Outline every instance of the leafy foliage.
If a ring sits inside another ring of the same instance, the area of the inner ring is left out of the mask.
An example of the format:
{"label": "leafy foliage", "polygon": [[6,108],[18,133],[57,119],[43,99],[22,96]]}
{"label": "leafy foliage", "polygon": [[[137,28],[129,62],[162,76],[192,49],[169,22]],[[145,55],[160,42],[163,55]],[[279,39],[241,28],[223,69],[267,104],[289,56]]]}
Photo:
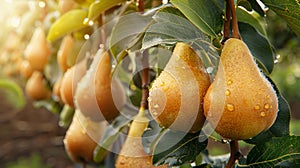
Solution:
{"label": "leafy foliage", "polygon": [[270,141],[260,144],[256,145],[249,153],[247,156],[247,164],[241,164],[237,166],[239,167],[258,167],[262,168],[273,167],[294,167],[298,165],[299,167],[300,159],[300,137],[298,136],[286,136],[284,137],[275,137],[270,140]]}
{"label": "leafy foliage", "polygon": [[206,148],[208,141],[205,135],[204,134],[194,133],[177,132],[178,131],[167,130],[159,139],[155,147],[154,152],[153,159],[153,163],[157,165],[164,164],[168,164],[169,166],[173,166],[180,165],[187,162],[192,162],[200,152]]}

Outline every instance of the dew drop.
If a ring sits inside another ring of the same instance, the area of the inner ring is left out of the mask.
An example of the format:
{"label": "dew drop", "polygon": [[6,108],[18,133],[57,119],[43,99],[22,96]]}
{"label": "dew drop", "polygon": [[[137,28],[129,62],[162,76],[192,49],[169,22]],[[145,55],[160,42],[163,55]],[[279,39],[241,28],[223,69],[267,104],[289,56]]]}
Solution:
{"label": "dew drop", "polygon": [[149,97],[147,98],[148,102],[151,102],[153,100],[151,99],[153,98]]}
{"label": "dew drop", "polygon": [[255,105],[254,108],[255,110],[259,110],[260,108],[260,106],[259,105]]}
{"label": "dew drop", "polygon": [[228,80],[227,84],[230,85],[233,83],[231,80]]}
{"label": "dew drop", "polygon": [[159,114],[154,110],[153,109],[152,113],[155,117],[156,116]]}
{"label": "dew drop", "polygon": [[187,68],[185,66],[181,66],[183,67],[181,68],[185,70]]}
{"label": "dew drop", "polygon": [[265,115],[267,114],[263,111],[259,114],[263,117],[267,116]]}
{"label": "dew drop", "polygon": [[230,111],[234,111],[234,105],[229,103],[228,105],[227,103],[227,110]]}
{"label": "dew drop", "polygon": [[165,82],[161,82],[160,85],[160,86],[164,86],[165,84]]}
{"label": "dew drop", "polygon": [[155,103],[154,108],[159,108],[159,106],[160,105],[156,104]]}
{"label": "dew drop", "polygon": [[270,105],[269,104],[265,104],[264,107],[265,109],[269,109],[270,107]]}
{"label": "dew drop", "polygon": [[232,93],[228,90],[226,90],[225,93],[226,96],[228,96]]}

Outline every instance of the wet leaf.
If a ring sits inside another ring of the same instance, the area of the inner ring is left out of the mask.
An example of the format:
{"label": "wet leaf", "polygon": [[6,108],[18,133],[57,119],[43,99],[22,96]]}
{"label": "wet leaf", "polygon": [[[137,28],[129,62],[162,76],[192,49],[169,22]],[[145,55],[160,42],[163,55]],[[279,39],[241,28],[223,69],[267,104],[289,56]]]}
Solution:
{"label": "wet leaf", "polygon": [[271,167],[297,167],[298,164],[299,166],[300,160],[300,137],[298,136],[286,136],[284,137],[273,137],[270,141],[256,145],[249,153],[247,156],[247,164],[239,164],[238,167],[268,168]]}
{"label": "wet leaf", "polygon": [[221,30],[223,21],[222,19],[223,9],[218,7],[217,5],[214,1],[210,0],[184,0],[186,1],[178,0],[171,0],[170,2],[177,8],[195,25],[203,32],[215,38],[217,38]]}
{"label": "wet leaf", "polygon": [[158,165],[164,164],[168,164],[170,166],[175,166],[180,165],[184,163],[188,163],[194,161],[194,160],[199,153],[206,148],[208,141],[205,135],[197,133],[192,134],[190,133],[181,132],[169,130],[167,130],[159,139],[155,147],[154,151],[153,160],[153,164]]}
{"label": "wet leaf", "polygon": [[297,35],[299,38],[300,36],[300,2],[296,0],[262,0],[262,1],[265,5],[271,9],[276,12],[276,14],[283,18]]}

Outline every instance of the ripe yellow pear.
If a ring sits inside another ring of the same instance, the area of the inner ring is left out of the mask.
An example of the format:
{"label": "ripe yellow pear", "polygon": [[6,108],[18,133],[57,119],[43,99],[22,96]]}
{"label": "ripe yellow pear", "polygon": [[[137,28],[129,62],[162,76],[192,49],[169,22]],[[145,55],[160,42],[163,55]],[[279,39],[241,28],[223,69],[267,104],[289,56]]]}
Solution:
{"label": "ripe yellow pear", "polygon": [[30,42],[27,46],[24,52],[24,54],[31,66],[34,70],[42,71],[47,63],[48,61],[48,59],[51,53],[50,48],[49,48],[45,33],[43,29],[44,28],[39,27],[37,28],[36,28],[34,32]]}
{"label": "ripe yellow pear", "polygon": [[84,75],[86,71],[86,59],[85,59],[80,62],[67,70],[63,76],[60,86],[60,94],[61,98],[64,103],[69,105],[70,107],[75,108],[74,103],[74,97],[77,86],[77,85],[80,80]]}
{"label": "ripe yellow pear", "polygon": [[152,165],[152,156],[146,153],[143,148],[142,143],[142,135],[146,128],[147,128],[149,120],[143,115],[139,113],[134,119],[130,127],[130,128],[127,139],[126,139],[118,156],[116,163],[116,168],[131,168],[135,167],[144,168],[165,168],[169,167],[167,165],[155,166]]}
{"label": "ripe yellow pear", "polygon": [[57,54],[57,61],[59,66],[62,71],[63,72],[65,72],[69,67],[70,69],[70,67],[67,62],[68,62],[68,58],[70,55],[73,48],[74,43],[73,39],[71,35],[68,35],[64,37],[62,42],[60,46],[60,48]]}
{"label": "ripe yellow pear", "polygon": [[89,69],[86,74],[79,83],[78,88],[75,95],[76,105],[82,112],[85,116],[95,121],[100,121],[105,120],[110,121],[119,115],[119,111],[124,105],[126,101],[125,93],[123,88],[120,82],[116,79],[112,79],[111,74],[111,68],[110,57],[109,53],[104,51],[100,49],[94,57],[94,59]]}
{"label": "ripe yellow pear", "polygon": [[37,71],[35,71],[28,80],[26,84],[26,88],[25,88],[27,95],[31,98],[35,100],[41,100],[50,98],[51,94],[51,92],[46,86],[46,82],[43,77],[43,75],[41,72]]}
{"label": "ripe yellow pear", "polygon": [[250,138],[269,128],[274,122],[276,118],[278,109],[278,102],[276,94],[271,84],[260,71],[253,58],[247,46],[242,40],[231,38],[225,42],[221,55],[217,73],[214,81],[208,90],[204,102],[204,109],[206,118],[215,130],[218,133],[225,138],[236,140],[241,140]]}
{"label": "ripe yellow pear", "polygon": [[106,127],[106,123],[104,122],[94,122],[83,116],[80,111],[76,110],[71,124],[66,133],[65,137],[63,141],[65,146],[65,149],[70,158],[75,162],[81,162],[86,163],[93,162],[93,156],[94,150],[105,131]]}
{"label": "ripe yellow pear", "polygon": [[177,43],[170,59],[165,68],[153,83],[150,91],[148,100],[149,102],[149,109],[154,119],[163,127],[186,132],[196,132],[200,130],[204,124],[205,118],[203,112],[203,102],[204,96],[210,84],[210,79],[200,58],[190,46],[184,43]]}

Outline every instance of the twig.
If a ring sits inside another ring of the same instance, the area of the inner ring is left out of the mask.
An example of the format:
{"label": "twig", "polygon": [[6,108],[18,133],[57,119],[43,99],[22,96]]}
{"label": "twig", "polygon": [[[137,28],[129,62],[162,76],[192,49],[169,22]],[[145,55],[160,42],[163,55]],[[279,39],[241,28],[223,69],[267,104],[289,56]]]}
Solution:
{"label": "twig", "polygon": [[231,12],[230,7],[228,3],[228,0],[226,0],[226,9],[225,20],[223,32],[223,39],[221,41],[222,44],[224,44],[226,40],[230,38],[230,26]]}
{"label": "twig", "polygon": [[239,145],[237,140],[234,140],[230,142],[230,148],[231,152],[230,153],[230,157],[228,162],[225,168],[232,168],[236,160],[240,158],[241,154],[239,150]]}
{"label": "twig", "polygon": [[234,0],[226,0],[227,4],[228,4],[231,11],[232,19],[232,36],[233,38],[237,38],[240,39],[240,34],[239,32],[237,19],[235,7]]}
{"label": "twig", "polygon": [[141,105],[140,103],[141,108],[147,109],[148,107],[148,103],[147,99],[149,95],[149,84],[150,80],[149,75],[149,63],[148,58],[149,60],[148,50],[145,50],[142,55],[142,64],[143,68],[142,73],[142,96]]}

